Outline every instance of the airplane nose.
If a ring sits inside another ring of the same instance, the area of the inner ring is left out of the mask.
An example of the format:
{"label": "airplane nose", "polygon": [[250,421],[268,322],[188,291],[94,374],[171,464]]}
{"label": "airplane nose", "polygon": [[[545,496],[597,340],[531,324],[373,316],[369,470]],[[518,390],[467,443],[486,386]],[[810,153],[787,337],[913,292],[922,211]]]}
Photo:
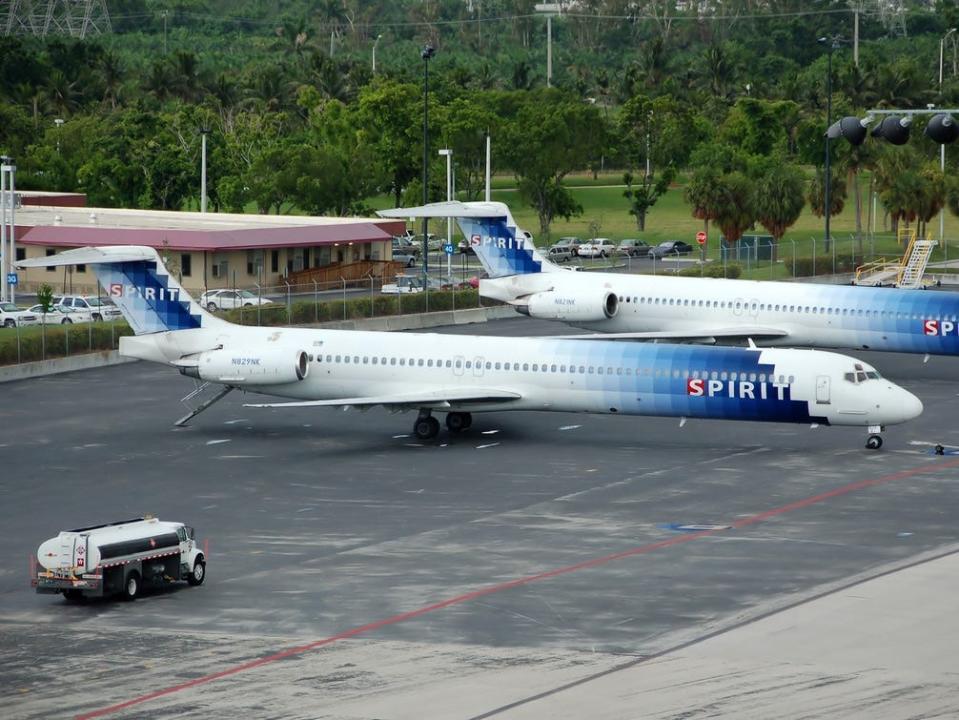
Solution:
{"label": "airplane nose", "polygon": [[902,396],[900,403],[904,422],[918,417],[923,411],[923,404],[919,398],[910,392],[902,389],[900,389]]}

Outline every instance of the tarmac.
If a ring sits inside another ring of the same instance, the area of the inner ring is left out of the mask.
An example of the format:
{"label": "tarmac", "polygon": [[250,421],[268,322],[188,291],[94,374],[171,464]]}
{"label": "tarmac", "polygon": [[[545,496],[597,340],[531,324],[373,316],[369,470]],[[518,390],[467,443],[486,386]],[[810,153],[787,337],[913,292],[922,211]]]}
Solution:
{"label": "tarmac", "polygon": [[[888,428],[882,451],[866,451],[864,429],[702,421],[562,414],[496,413],[475,416],[471,431],[422,444],[411,435],[413,415],[314,409],[254,410],[236,392],[182,429],[171,427],[193,382],[161,366],[136,363],[9,383],[0,387],[0,526],[6,551],[0,557],[0,703],[4,718],[329,718],[356,720],[423,718],[923,718],[959,716],[959,671],[953,646],[959,625],[953,612],[959,584],[959,428],[955,427],[959,358],[853,352],[920,397],[926,410],[916,422]],[[147,514],[192,524],[210,552],[206,584],[157,590],[130,604],[111,599],[71,605],[58,596],[36,596],[29,585],[29,560],[40,543],[62,529]],[[521,318],[442,329],[451,334],[566,334],[564,327]]]}

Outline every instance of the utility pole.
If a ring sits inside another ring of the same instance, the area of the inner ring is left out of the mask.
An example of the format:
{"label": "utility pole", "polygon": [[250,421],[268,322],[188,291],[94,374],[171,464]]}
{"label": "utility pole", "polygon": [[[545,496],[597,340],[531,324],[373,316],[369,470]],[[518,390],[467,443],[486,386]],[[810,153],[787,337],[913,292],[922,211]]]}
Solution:
{"label": "utility pole", "polygon": [[168,55],[167,32],[167,21],[168,11],[164,9],[161,13],[163,20],[163,34],[164,42],[163,46],[164,50],[164,55]]}
{"label": "utility pole", "polygon": [[201,213],[207,213],[207,136],[210,130],[204,127],[200,130],[201,134],[201,188],[200,209]]}
{"label": "utility pole", "polygon": [[551,87],[552,69],[552,38],[551,23],[552,15],[547,15],[547,88]]}

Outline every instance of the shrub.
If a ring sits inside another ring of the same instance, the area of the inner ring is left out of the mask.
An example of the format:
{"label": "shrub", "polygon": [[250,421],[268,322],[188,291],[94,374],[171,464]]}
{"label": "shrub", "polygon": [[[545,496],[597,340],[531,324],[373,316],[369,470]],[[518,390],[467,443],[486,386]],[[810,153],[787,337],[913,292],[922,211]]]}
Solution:
{"label": "shrub", "polygon": [[[813,258],[809,257],[796,258],[794,273],[792,263],[786,262],[787,269],[797,277],[806,277],[816,275],[833,274],[833,257],[828,254],[815,258],[815,269],[813,265]],[[851,255],[835,255],[835,273],[846,273],[855,272],[857,266],[862,263],[862,258]]]}
{"label": "shrub", "polygon": [[732,279],[739,278],[742,273],[742,266],[736,263],[727,263],[724,268],[723,263],[713,262],[702,267],[698,265],[687,267],[677,273],[678,275],[686,277],[694,277],[727,278]]}

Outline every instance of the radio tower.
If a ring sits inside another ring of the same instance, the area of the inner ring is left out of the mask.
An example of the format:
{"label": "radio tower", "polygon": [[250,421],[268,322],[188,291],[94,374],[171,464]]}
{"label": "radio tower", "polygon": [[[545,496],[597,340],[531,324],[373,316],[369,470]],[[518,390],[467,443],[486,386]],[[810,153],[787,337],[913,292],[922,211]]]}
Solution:
{"label": "radio tower", "polygon": [[4,35],[33,35],[41,37],[65,35],[82,39],[88,37],[113,32],[105,0],[0,0],[0,32]]}

